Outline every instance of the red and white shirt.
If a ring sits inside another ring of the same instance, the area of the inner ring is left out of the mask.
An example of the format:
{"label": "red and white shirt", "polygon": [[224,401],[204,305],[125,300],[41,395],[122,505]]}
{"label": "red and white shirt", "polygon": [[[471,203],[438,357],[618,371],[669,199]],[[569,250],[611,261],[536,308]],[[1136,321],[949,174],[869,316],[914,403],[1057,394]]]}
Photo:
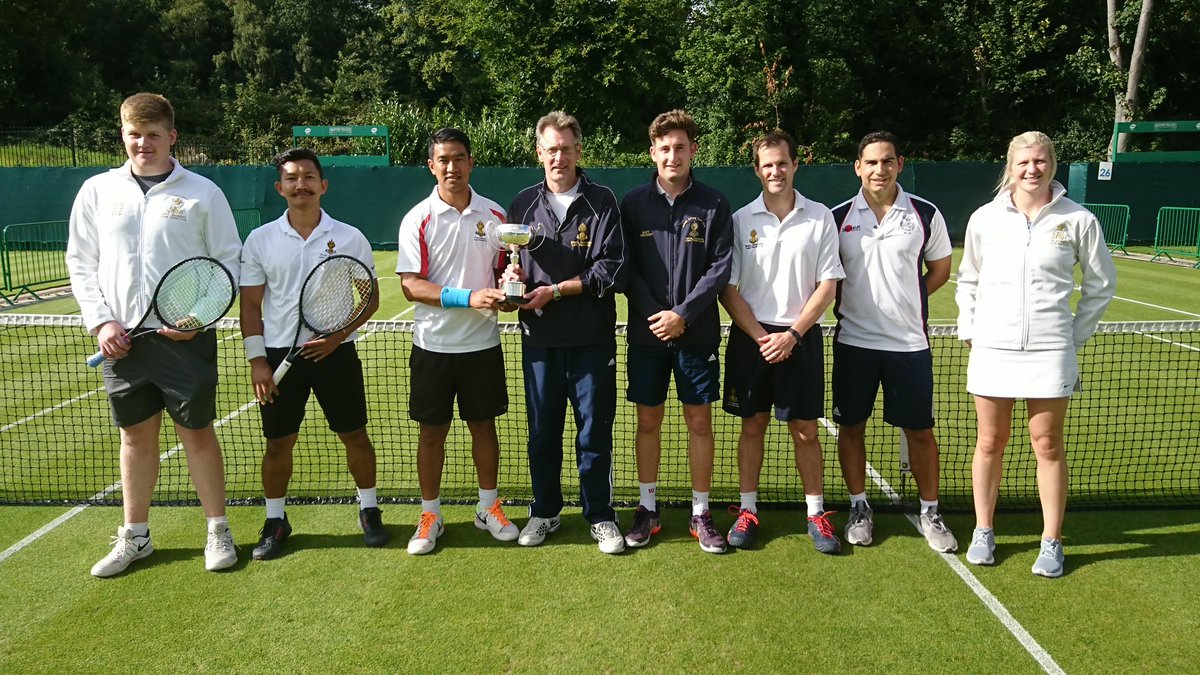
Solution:
{"label": "red and white shirt", "polygon": [[[506,254],[499,248],[494,232],[496,225],[505,222],[505,211],[495,202],[472,191],[469,206],[461,213],[441,199],[435,186],[430,196],[412,208],[402,220],[398,237],[397,273],[415,273],[440,286],[473,290],[496,287],[496,271],[507,266]],[[501,344],[496,311],[460,307],[444,308],[418,302],[414,311],[414,344],[422,349],[442,353],[467,353],[491,348]]]}

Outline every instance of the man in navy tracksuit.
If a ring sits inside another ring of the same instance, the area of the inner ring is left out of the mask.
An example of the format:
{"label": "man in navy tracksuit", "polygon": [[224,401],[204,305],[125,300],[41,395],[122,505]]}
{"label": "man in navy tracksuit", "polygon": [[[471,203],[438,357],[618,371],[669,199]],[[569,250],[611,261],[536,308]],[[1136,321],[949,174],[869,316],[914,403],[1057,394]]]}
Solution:
{"label": "man in navy tracksuit", "polygon": [[545,168],[545,180],[518,193],[508,212],[510,222],[530,224],[535,238],[521,254],[521,269],[509,268],[503,278],[518,276],[527,282],[527,304],[521,305],[522,349],[529,432],[528,450],[534,499],[530,507],[530,519],[517,540],[522,545],[535,546],[560,527],[562,447],[566,402],[571,401],[577,424],[576,451],[584,518],[591,524],[591,534],[603,552],[613,554],[623,551],[625,542],[617,526],[612,483],[612,434],[616,408],[615,294],[623,291],[628,276],[619,208],[613,191],[590,181],[576,165],[581,149],[581,129],[575,118],[557,110],[541,118],[537,125],[537,153]]}
{"label": "man in navy tracksuit", "polygon": [[693,179],[690,164],[697,150],[697,123],[683,110],[673,110],[658,116],[650,125],[651,155],[657,167],[650,181],[630,191],[623,200],[621,210],[632,267],[627,295],[629,303],[628,352],[628,398],[636,404],[638,417],[636,441],[640,502],[625,541],[631,547],[645,546],[661,526],[655,497],[661,453],[661,431],[668,388],[673,372],[689,436],[688,450],[693,499],[690,531],[705,552],[720,553],[726,551],[726,539],[715,528],[708,505],[714,454],[711,404],[720,398],[718,349],[720,342],[720,322],[716,296],[728,284],[731,270],[731,208],[724,194]]}

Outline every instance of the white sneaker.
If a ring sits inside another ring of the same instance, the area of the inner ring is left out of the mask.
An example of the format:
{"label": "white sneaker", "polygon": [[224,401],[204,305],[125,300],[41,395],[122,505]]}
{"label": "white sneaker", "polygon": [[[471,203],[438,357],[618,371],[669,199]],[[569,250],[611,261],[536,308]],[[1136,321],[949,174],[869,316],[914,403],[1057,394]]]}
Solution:
{"label": "white sneaker", "polygon": [[476,513],[475,526],[480,529],[489,531],[495,539],[507,542],[517,540],[519,532],[517,527],[507,517],[502,508],[501,501],[497,500],[492,507],[485,509],[476,506]]}
{"label": "white sneaker", "polygon": [[592,538],[597,541],[600,551],[607,554],[617,554],[622,552],[625,548],[625,541],[616,523],[612,521],[602,521],[591,526],[590,530]]}
{"label": "white sneaker", "polygon": [[542,544],[548,534],[557,531],[561,524],[560,516],[556,516],[549,518],[533,517],[531,516],[525,527],[520,533],[518,543],[523,546],[536,546]]}
{"label": "white sneaker", "polygon": [[91,568],[91,574],[96,577],[102,578],[114,576],[125,570],[132,562],[149,556],[154,550],[149,532],[143,536],[136,536],[126,527],[120,526],[112,542],[113,550]]}
{"label": "white sneaker", "polygon": [[436,540],[445,531],[442,516],[432,512],[421,512],[417,528],[410,540],[407,548],[409,555],[422,555],[432,552],[436,545]]}
{"label": "white sneaker", "polygon": [[237,561],[237,553],[231,532],[227,525],[217,532],[209,531],[205,551],[205,567],[207,571],[219,571],[233,566]]}

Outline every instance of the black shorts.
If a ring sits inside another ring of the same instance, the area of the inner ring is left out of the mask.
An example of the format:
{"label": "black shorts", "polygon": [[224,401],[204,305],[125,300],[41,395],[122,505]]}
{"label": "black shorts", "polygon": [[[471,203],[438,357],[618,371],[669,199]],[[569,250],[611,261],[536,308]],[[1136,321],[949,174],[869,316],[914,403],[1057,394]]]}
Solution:
{"label": "black shorts", "polygon": [[[278,385],[279,393],[272,403],[260,406],[264,438],[277,439],[298,433],[303,420],[310,393],[315,394],[332,431],[336,433],[346,433],[358,430],[368,424],[362,367],[354,343],[342,344],[326,358],[317,362],[297,356],[286,376]],[[273,370],[282,362],[289,350],[285,348],[271,348],[266,351],[268,360]]]}
{"label": "black shorts", "polygon": [[720,398],[719,378],[720,374],[720,364],[717,354],[719,345],[695,345],[678,347],[635,345],[630,344],[627,350],[627,397],[631,402],[648,406],[658,406],[665,403],[673,371],[679,402],[689,405],[700,405],[712,403]]}
{"label": "black shorts", "polygon": [[204,331],[185,341],[176,341],[155,333],[143,335],[134,340],[128,354],[124,358],[104,361],[104,379],[114,423],[119,427],[131,426],[144,421],[165,409],[178,426],[194,430],[204,428],[215,420],[215,391],[218,379],[217,368],[217,343],[215,331]]}
{"label": "black shorts", "polygon": [[[728,413],[746,418],[769,411],[774,405],[776,418],[781,421],[800,420],[816,420],[822,416],[824,399],[823,358],[823,340],[820,327],[815,325],[804,334],[789,358],[778,364],[768,364],[760,354],[759,345],[734,324],[731,328],[726,353],[723,409]],[[763,324],[763,328],[770,333],[784,332],[788,328]]]}
{"label": "black shorts", "polygon": [[410,359],[411,389],[409,399],[409,414],[412,419],[422,424],[443,425],[452,422],[455,397],[458,401],[459,418],[468,421],[492,420],[508,411],[508,396],[503,357],[500,346],[479,351],[462,353],[444,353],[428,351],[413,345]]}
{"label": "black shorts", "polygon": [[834,408],[832,418],[837,424],[854,425],[865,421],[871,416],[879,385],[883,384],[884,400],[884,422],[903,429],[922,430],[934,428],[932,352],[928,349],[914,352],[893,352],[856,347],[835,342],[833,348],[832,390]]}

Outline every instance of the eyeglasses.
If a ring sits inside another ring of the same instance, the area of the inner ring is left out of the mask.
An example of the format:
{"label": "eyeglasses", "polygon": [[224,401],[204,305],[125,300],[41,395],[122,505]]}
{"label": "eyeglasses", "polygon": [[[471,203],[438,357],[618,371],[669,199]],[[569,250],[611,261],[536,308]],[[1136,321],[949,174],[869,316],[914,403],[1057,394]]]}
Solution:
{"label": "eyeglasses", "polygon": [[578,145],[563,145],[565,146],[552,147],[540,146],[542,151],[548,155],[553,156],[555,155],[570,156],[576,153]]}

